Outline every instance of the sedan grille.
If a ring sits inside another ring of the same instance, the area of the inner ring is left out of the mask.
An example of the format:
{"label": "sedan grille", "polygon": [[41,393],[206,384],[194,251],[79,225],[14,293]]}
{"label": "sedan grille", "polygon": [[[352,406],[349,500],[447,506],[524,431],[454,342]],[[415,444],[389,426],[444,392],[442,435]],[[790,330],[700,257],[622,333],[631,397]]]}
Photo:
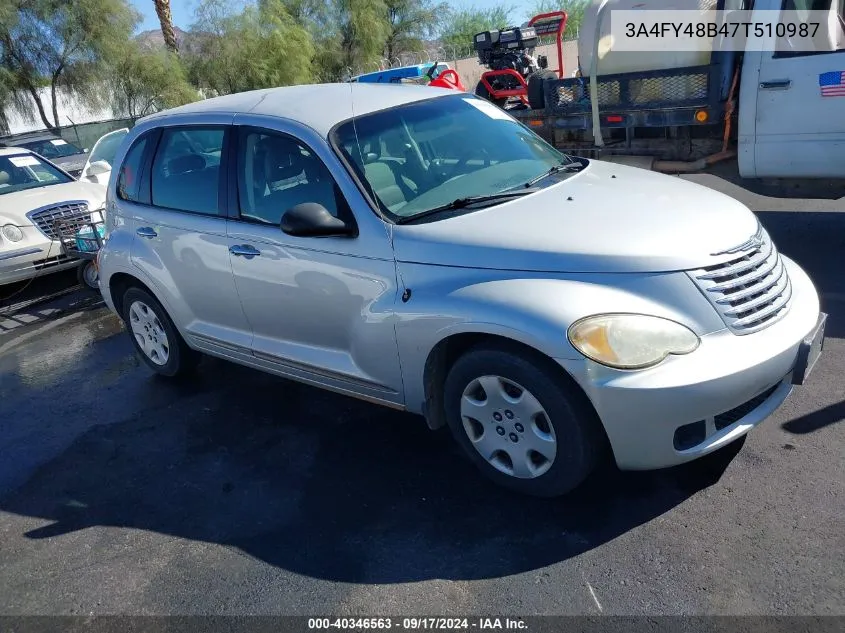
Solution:
{"label": "sedan grille", "polygon": [[792,292],[791,283],[784,263],[774,244],[762,227],[759,233],[759,245],[753,245],[742,251],[737,252],[736,256],[726,262],[689,272],[690,276],[721,316],[726,325],[736,334],[749,334],[769,326],[784,316],[789,308]]}
{"label": "sedan grille", "polygon": [[55,240],[59,240],[59,223],[61,226],[61,231],[66,237],[69,231],[75,231],[91,222],[87,203],[83,201],[72,201],[35,210],[28,214],[29,219],[48,237]]}

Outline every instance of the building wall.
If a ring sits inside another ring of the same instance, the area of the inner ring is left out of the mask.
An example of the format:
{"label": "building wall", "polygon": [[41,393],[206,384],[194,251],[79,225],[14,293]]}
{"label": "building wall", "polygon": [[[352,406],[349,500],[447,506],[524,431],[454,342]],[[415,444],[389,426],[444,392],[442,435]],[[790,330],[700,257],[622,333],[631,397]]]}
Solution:
{"label": "building wall", "polygon": [[[101,121],[115,118],[115,113],[109,108],[91,108],[81,103],[71,95],[60,90],[57,100],[60,126]],[[5,112],[9,127],[8,134],[14,134],[45,129],[45,126],[39,115],[34,102],[29,95],[24,95],[24,103],[28,106],[24,112],[10,108]],[[49,88],[45,88],[40,91],[41,100],[48,114],[48,118],[52,120],[50,92]]]}

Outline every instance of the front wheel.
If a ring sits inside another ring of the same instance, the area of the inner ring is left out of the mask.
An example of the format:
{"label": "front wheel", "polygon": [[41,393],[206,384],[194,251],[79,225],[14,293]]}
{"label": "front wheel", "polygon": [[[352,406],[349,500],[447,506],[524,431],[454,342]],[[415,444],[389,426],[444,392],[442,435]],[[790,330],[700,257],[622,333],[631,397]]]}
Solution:
{"label": "front wheel", "polygon": [[492,347],[475,348],[458,359],[449,372],[444,385],[444,398],[447,420],[453,435],[473,463],[492,481],[520,493],[548,497],[565,494],[580,485],[594,468],[601,445],[599,422],[592,408],[577,388],[551,366],[524,351]]}

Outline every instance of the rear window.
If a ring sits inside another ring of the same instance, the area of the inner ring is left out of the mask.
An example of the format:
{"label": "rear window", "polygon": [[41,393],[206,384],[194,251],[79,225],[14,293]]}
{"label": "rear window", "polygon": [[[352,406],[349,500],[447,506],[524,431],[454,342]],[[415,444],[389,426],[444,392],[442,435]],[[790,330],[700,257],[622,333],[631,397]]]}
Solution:
{"label": "rear window", "polygon": [[82,149],[60,138],[54,138],[52,139],[45,139],[21,143],[20,145],[49,159],[58,158],[84,153]]}

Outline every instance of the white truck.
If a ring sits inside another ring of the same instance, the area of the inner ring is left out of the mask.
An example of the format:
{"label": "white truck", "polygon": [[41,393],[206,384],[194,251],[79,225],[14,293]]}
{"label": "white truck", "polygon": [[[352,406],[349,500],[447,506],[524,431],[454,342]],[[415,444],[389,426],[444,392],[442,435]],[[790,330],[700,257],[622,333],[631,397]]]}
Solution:
{"label": "white truck", "polygon": [[[812,52],[787,50],[734,52],[714,51],[707,59],[651,54],[652,63],[642,63],[642,53],[611,55],[605,34],[612,9],[644,8],[644,4],[623,0],[597,0],[587,11],[579,42],[579,76],[544,81],[543,102],[511,113],[567,153],[604,159],[612,155],[636,155],[652,157],[655,170],[673,172],[696,171],[718,161],[736,156],[741,178],[845,178],[845,89],[836,89],[837,84],[845,87],[845,0],[757,0],[750,4],[740,0],[710,1],[718,10],[743,9],[754,15],[761,11],[794,11],[796,16],[823,15],[821,46]],[[651,2],[647,8],[696,8],[708,3],[704,0],[673,1]],[[631,71],[634,56],[640,56],[639,69]],[[835,85],[823,90],[823,83]]]}

